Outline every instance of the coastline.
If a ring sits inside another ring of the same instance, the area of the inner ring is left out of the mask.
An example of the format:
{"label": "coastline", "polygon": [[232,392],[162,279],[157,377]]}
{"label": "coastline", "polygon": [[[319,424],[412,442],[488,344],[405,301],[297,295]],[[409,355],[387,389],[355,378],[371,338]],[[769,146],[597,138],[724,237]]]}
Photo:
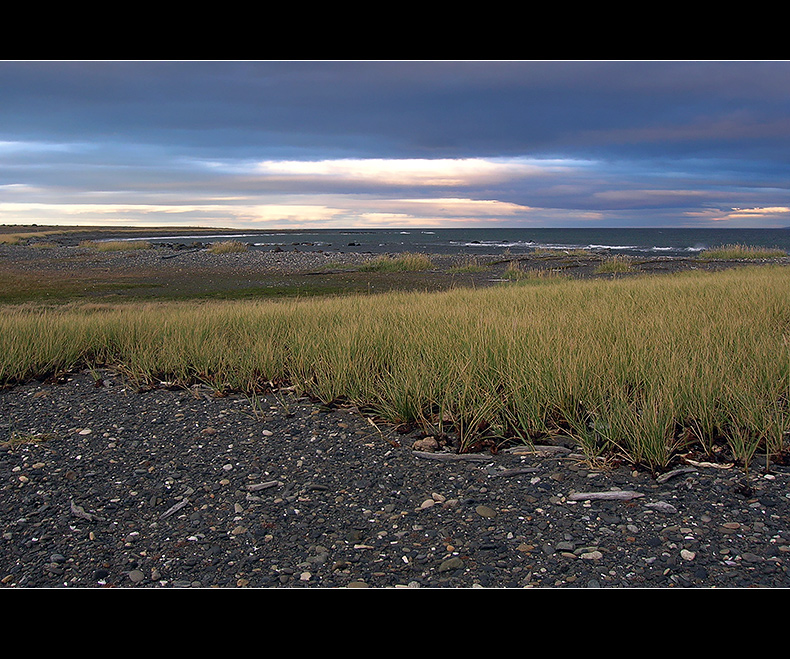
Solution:
{"label": "coastline", "polygon": [[[119,230],[91,228],[65,233],[42,233],[40,237],[24,239],[20,244],[0,244],[0,282],[5,294],[0,293],[0,303],[15,303],[27,300],[53,300],[194,299],[204,296],[238,298],[303,296],[385,292],[392,290],[438,291],[461,286],[484,287],[501,283],[514,266],[536,275],[551,274],[574,278],[606,278],[696,270],[715,270],[768,263],[790,265],[790,257],[761,260],[703,260],[693,256],[623,256],[608,250],[549,250],[514,253],[465,254],[425,253],[432,266],[424,271],[378,272],[362,267],[387,254],[358,250],[355,246],[329,249],[309,248],[299,244],[269,248],[249,248],[244,253],[209,254],[206,241],[194,240],[195,230],[183,230],[190,238],[152,245],[150,249],[106,253],[80,246],[84,241],[99,241],[119,237]],[[622,260],[629,268],[612,272],[598,272],[602,264],[614,258]],[[156,235],[151,229],[127,229],[121,235],[132,237]],[[176,235],[173,229],[158,232]],[[398,251],[387,253],[396,258]]]}
{"label": "coastline", "polygon": [[[0,583],[5,588],[704,588],[788,587],[790,466],[775,462],[767,471],[757,455],[749,472],[730,465],[690,462],[659,477],[623,464],[590,464],[571,442],[462,456],[447,451],[424,452],[420,431],[385,427],[359,409],[321,405],[284,388],[254,398],[236,393],[220,395],[209,387],[136,386],[107,370],[18,385],[0,392],[0,472],[2,476]],[[349,252],[341,264],[337,255],[291,249],[223,254],[176,246],[126,252],[99,252],[76,244],[42,248],[25,245],[0,246],[0,275],[31,284],[19,301],[66,301],[112,301],[342,293],[498,285],[511,262],[577,277],[617,277],[742,266],[743,261],[704,261],[663,257],[640,263],[626,273],[595,273],[606,254],[498,257],[481,272],[451,273],[467,257],[435,255],[432,269],[415,272],[365,272],[358,268],[378,255]]]}

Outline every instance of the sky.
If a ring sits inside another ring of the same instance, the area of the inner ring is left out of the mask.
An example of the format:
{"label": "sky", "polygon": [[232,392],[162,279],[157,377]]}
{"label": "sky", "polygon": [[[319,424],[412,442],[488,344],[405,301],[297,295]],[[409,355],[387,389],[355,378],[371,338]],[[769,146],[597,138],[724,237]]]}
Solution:
{"label": "sky", "polygon": [[271,229],[523,227],[790,227],[790,61],[0,61],[0,224],[137,226]]}

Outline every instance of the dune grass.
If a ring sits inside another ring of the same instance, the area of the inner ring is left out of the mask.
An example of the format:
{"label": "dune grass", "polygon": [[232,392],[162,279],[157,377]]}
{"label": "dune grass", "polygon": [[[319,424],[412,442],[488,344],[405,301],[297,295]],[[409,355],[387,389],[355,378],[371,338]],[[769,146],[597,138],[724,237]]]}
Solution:
{"label": "dune grass", "polygon": [[218,242],[212,244],[208,251],[214,254],[222,254],[246,252],[248,248],[247,244],[239,241],[224,241]]}
{"label": "dune grass", "polygon": [[613,274],[630,272],[634,270],[632,263],[627,257],[619,255],[616,255],[605,258],[593,271],[597,274]]}
{"label": "dune grass", "polygon": [[130,251],[149,249],[152,247],[150,242],[142,240],[131,240],[127,241],[123,240],[93,241],[89,240],[80,242],[80,246],[96,250],[101,252]]}
{"label": "dune grass", "polygon": [[387,255],[382,255],[373,259],[362,265],[358,270],[363,271],[394,272],[417,271],[430,269],[433,265],[431,259],[427,256],[421,254],[405,253],[394,257]]}
{"label": "dune grass", "polygon": [[698,255],[701,260],[712,260],[716,259],[733,260],[768,259],[788,256],[787,252],[783,250],[775,248],[768,248],[736,244],[729,244],[715,247],[705,250]]}
{"label": "dune grass", "polygon": [[102,365],[118,368],[132,381],[204,382],[220,390],[255,392],[272,384],[286,384],[325,403],[350,402],[392,423],[418,425],[430,434],[454,433],[463,452],[511,441],[531,443],[556,434],[572,436],[591,460],[618,459],[657,470],[666,469],[681,452],[693,450],[717,460],[729,459],[747,465],[758,450],[768,456],[782,451],[790,419],[790,268],[767,266],[713,273],[691,272],[668,276],[602,280],[555,280],[548,286],[526,282],[481,290],[459,289],[438,293],[401,293],[298,300],[96,304],[6,306],[0,316],[0,384]]}
{"label": "dune grass", "polygon": [[535,268],[525,267],[524,264],[518,261],[510,261],[502,274],[502,278],[508,280],[515,282],[526,281],[554,281],[560,279],[566,279],[569,277],[564,273],[555,269]]}
{"label": "dune grass", "polygon": [[68,233],[68,230],[60,229],[45,229],[41,228],[27,227],[20,231],[16,231],[16,227],[9,227],[12,231],[3,230],[5,227],[0,226],[0,244],[17,245],[24,244],[31,240],[37,240],[59,234]]}

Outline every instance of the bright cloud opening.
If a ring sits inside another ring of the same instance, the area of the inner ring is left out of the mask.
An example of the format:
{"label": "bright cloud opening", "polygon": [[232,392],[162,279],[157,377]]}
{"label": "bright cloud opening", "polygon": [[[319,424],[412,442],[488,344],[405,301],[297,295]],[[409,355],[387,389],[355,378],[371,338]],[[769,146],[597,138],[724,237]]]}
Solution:
{"label": "bright cloud opening", "polygon": [[475,184],[500,182],[517,178],[540,175],[558,168],[568,168],[569,162],[563,161],[492,160],[472,158],[464,159],[346,159],[311,161],[262,161],[255,166],[256,172],[268,177],[325,178],[389,185],[462,186]]}

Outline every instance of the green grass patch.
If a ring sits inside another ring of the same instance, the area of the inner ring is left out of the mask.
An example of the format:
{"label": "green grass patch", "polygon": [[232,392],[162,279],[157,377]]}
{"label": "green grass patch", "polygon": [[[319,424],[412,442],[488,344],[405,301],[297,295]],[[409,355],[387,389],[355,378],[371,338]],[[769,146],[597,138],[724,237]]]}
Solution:
{"label": "green grass patch", "polygon": [[550,286],[499,286],[494,288],[274,300],[259,300],[3,306],[0,315],[0,386],[82,368],[114,367],[132,381],[202,382],[251,394],[271,382],[288,384],[324,403],[343,401],[374,412],[385,421],[418,425],[431,433],[453,436],[463,452],[510,442],[534,442],[559,434],[573,438],[592,461],[620,460],[661,471],[691,451],[705,459],[746,465],[758,452],[768,457],[784,452],[790,418],[790,268],[770,265],[707,273],[699,271],[659,276],[556,281]]}
{"label": "green grass patch", "polygon": [[78,277],[48,276],[43,273],[0,271],[0,305],[9,304],[31,303],[62,304],[82,298],[92,298],[106,296],[127,295],[132,291],[152,287],[153,284],[125,276],[109,277],[103,273],[88,275],[82,274]]}
{"label": "green grass patch", "polygon": [[406,253],[395,257],[384,255],[377,257],[359,267],[359,270],[363,272],[396,272],[419,271],[430,269],[434,266],[429,257],[421,254]]}
{"label": "green grass patch", "polygon": [[700,260],[744,260],[767,259],[783,257],[787,256],[787,252],[777,248],[767,248],[737,244],[719,246],[704,250],[698,257]]}
{"label": "green grass patch", "polygon": [[38,445],[55,438],[54,433],[43,433],[27,432],[13,431],[8,440],[0,441],[0,447],[7,449],[12,450],[21,446],[33,444]]}

